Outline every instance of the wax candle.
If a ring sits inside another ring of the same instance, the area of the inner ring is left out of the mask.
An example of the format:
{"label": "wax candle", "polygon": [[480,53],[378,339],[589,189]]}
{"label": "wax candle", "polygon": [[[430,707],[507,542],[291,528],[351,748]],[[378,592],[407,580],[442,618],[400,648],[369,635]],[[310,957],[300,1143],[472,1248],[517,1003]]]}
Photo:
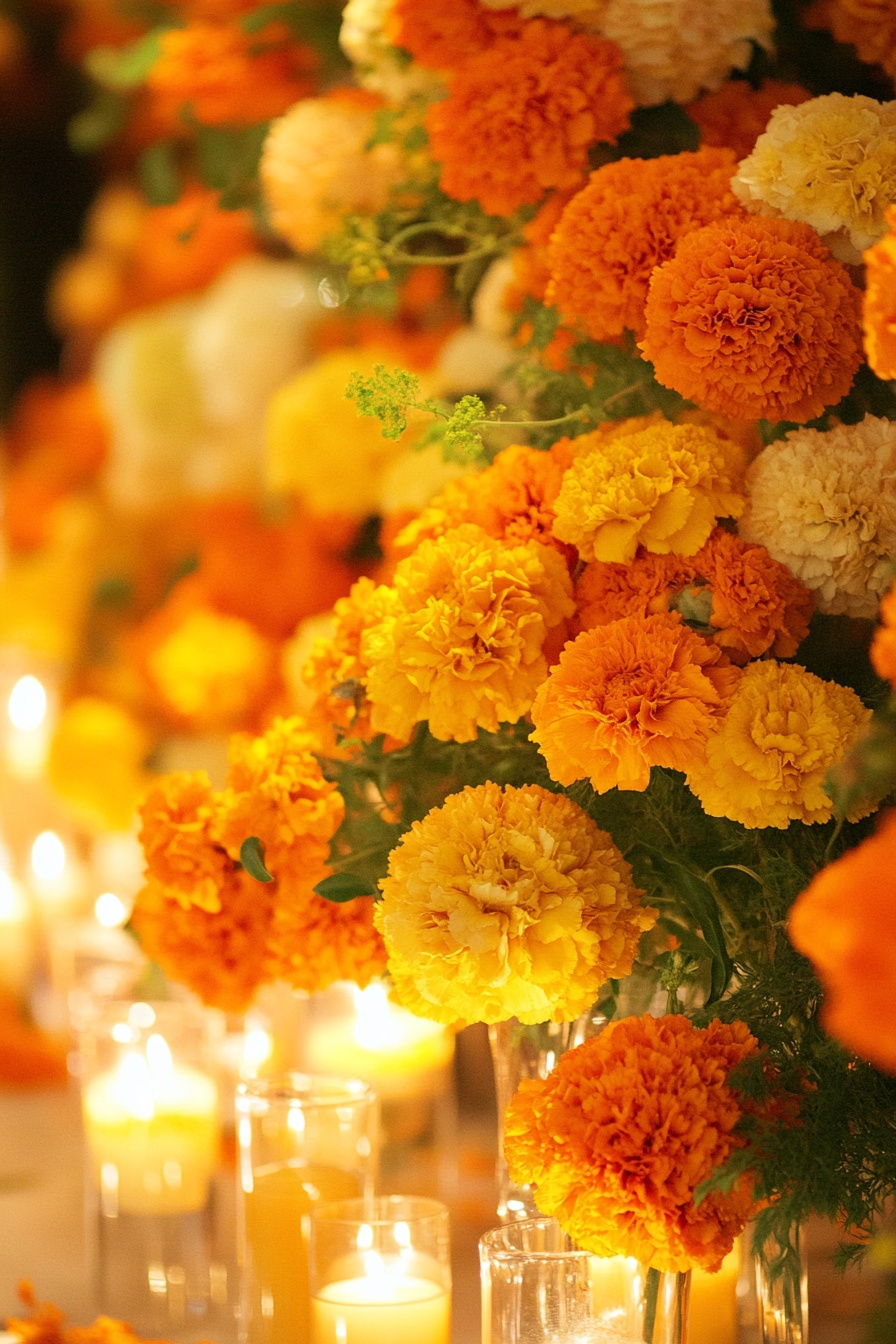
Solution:
{"label": "wax candle", "polygon": [[591,1256],[589,1264],[589,1275],[596,1318],[610,1321],[622,1321],[626,1319],[635,1296],[634,1281],[639,1271],[638,1262],[631,1258],[620,1255],[608,1257]]}
{"label": "wax candle", "polygon": [[17,998],[24,998],[28,992],[33,962],[33,932],[31,907],[23,890],[6,871],[0,870],[0,990],[8,992]]}
{"label": "wax candle", "polygon": [[739,1254],[736,1247],[725,1259],[719,1271],[713,1274],[699,1268],[692,1270],[691,1277],[688,1344],[737,1344],[738,1335],[737,1312],[737,1286],[740,1268]]}
{"label": "wax candle", "polygon": [[126,1054],[117,1068],[94,1076],[84,1085],[83,1104],[86,1137],[104,1213],[153,1215],[190,1213],[204,1208],[218,1155],[218,1091],[211,1078],[193,1067],[175,1063],[165,1039],[156,1033],[147,1038],[144,1052],[133,1050]]}
{"label": "wax candle", "polygon": [[399,1272],[383,1266],[379,1272],[338,1281],[324,1286],[313,1299],[313,1344],[424,1344],[450,1344],[450,1304],[448,1292],[440,1283]]}

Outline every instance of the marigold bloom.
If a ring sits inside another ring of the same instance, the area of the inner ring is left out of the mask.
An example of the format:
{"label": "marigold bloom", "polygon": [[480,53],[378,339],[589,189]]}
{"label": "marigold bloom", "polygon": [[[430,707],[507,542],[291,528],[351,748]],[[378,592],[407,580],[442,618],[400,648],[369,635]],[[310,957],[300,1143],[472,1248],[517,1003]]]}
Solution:
{"label": "marigold bloom", "polygon": [[896,76],[896,8],[891,0],[818,0],[807,13],[814,26],[829,27],[837,41],[854,46],[861,60],[871,64],[880,64],[892,76]]}
{"label": "marigold bloom", "polygon": [[640,905],[629,866],[609,837],[571,800],[534,785],[503,788],[492,782],[454,794],[406,832],[389,857],[389,875],[380,882],[384,898],[375,908],[374,919],[385,938],[397,999],[441,1022],[499,1022],[513,1015],[528,1023],[571,1020],[594,1001],[602,984],[611,977],[629,974],[641,933],[654,925],[658,912]]}
{"label": "marigold bloom", "polygon": [[148,781],[143,764],[149,750],[149,735],[141,724],[123,707],[96,696],[80,696],[63,709],[53,735],[47,761],[47,778],[52,788],[87,826],[104,830],[127,830],[131,825],[139,798]]}
{"label": "marigold bloom", "polygon": [[741,454],[733,441],[703,426],[670,424],[664,421],[633,433],[613,437],[584,435],[574,441],[579,454],[565,476],[555,503],[554,535],[575,545],[584,559],[625,562],[633,558],[639,544],[655,553],[693,554],[705,543],[718,517],[738,517],[744,504],[740,486],[742,470]]}
{"label": "marigold bloom", "polygon": [[873,618],[879,599],[890,583],[892,559],[896,552],[896,422],[868,415],[857,425],[838,425],[827,431],[800,429],[768,445],[747,471],[747,505],[739,528],[745,539],[762,543],[774,557],[788,566],[814,593],[821,612]]}
{"label": "marigold bloom", "polygon": [[696,1266],[715,1271],[756,1209],[751,1173],[742,1174],[728,1193],[712,1192],[697,1205],[694,1193],[745,1141],[735,1130],[753,1105],[741,1098],[729,1077],[737,1066],[759,1054],[759,1045],[744,1023],[714,1021],[700,1030],[682,1016],[644,1017],[612,1021],[601,1034],[562,1055],[548,1078],[524,1080],[506,1112],[504,1150],[514,1181],[535,1184],[535,1201],[543,1213],[557,1218],[579,1246],[600,1255],[626,1254],[658,1270],[682,1272]]}
{"label": "marigold bloom", "polygon": [[875,631],[870,651],[871,662],[878,675],[889,682],[896,690],[896,588],[891,588],[881,601],[879,615],[881,623]]}
{"label": "marigold bloom", "polygon": [[717,90],[705,94],[685,108],[689,118],[699,126],[702,145],[731,148],[739,160],[751,153],[758,138],[764,131],[775,108],[782,105],[798,105],[812,98],[811,93],[800,85],[766,78],[756,89],[746,79],[730,79]]}
{"label": "marigold bloom", "polygon": [[394,45],[410,52],[416,64],[438,71],[446,70],[479,53],[499,36],[516,34],[520,28],[519,16],[490,13],[476,0],[453,0],[450,5],[435,6],[414,0],[392,0],[386,19],[386,34]]}
{"label": "marigold bloom", "polygon": [[293,989],[315,994],[340,981],[350,981],[362,988],[386,971],[387,959],[383,939],[374,927],[374,903],[372,899],[358,898],[340,906],[308,890],[279,898],[269,936],[265,978],[286,981]]}
{"label": "marigold bloom", "polygon": [[460,200],[477,200],[488,213],[507,214],[525,204],[538,202],[549,189],[570,187],[580,181],[587,166],[589,148],[597,141],[613,141],[627,128],[632,103],[624,85],[618,48],[612,43],[584,34],[571,34],[567,26],[544,20],[531,20],[515,38],[503,38],[454,69],[449,76],[450,97],[430,107],[426,120],[433,156],[441,165],[441,186],[448,195]]}
{"label": "marigold bloom", "polygon": [[653,363],[658,380],[708,409],[735,417],[806,422],[846,395],[862,357],[859,322],[861,294],[810,226],[785,220],[750,218],[719,221],[688,234],[679,244],[675,256],[653,272],[648,293],[646,336],[639,346]]}
{"label": "marigold bloom", "polygon": [[587,777],[596,793],[612,789],[645,790],[653,764],[683,771],[700,759],[730,699],[739,675],[718,650],[686,626],[675,612],[644,617],[630,616],[582,633],[562,651],[559,662],[539,689],[532,707],[533,734],[553,779],[566,786]]}
{"label": "marigold bloom", "polygon": [[566,564],[556,550],[535,543],[513,546],[499,543],[473,524],[465,524],[434,541],[424,540],[416,551],[398,564],[394,576],[395,604],[382,623],[363,633],[362,657],[368,666],[367,689],[373,707],[371,717],[374,729],[408,741],[417,722],[428,721],[431,733],[442,740],[473,741],[479,726],[495,732],[502,722],[515,722],[527,711],[548,667],[543,647],[550,633],[572,614],[571,584]]}
{"label": "marigold bloom", "polygon": [[850,97],[834,92],[796,106],[777,107],[750,155],[741,162],[732,183],[733,191],[749,210],[759,214],[802,221],[817,230],[838,260],[858,265],[862,252],[878,240],[885,231],[884,210],[896,202],[896,101],[885,103],[858,94]]}
{"label": "marigold bloom", "polygon": [[863,314],[866,353],[869,364],[878,377],[885,379],[896,379],[896,207],[886,213],[891,232],[865,254],[866,280]]}
{"label": "marigold bloom", "polygon": [[315,696],[313,715],[344,736],[368,740],[375,734],[370,719],[370,704],[366,697],[367,662],[361,657],[363,632],[385,620],[395,600],[393,590],[385,585],[379,585],[363,576],[352,588],[348,596],[336,602],[333,612],[333,631],[315,640],[302,673],[303,680]]}
{"label": "marigold bloom", "polygon": [[263,149],[259,173],[274,230],[301,254],[315,252],[327,235],[337,230],[348,214],[376,214],[385,207],[391,190],[406,176],[407,167],[399,150],[389,142],[370,146],[381,100],[359,90],[337,90],[316,98],[304,98],[271,126]]}
{"label": "marigold bloom", "polygon": [[799,666],[771,661],[754,662],[745,668],[716,734],[708,741],[704,758],[687,769],[687,783],[710,816],[724,816],[751,829],[766,827],[785,829],[794,819],[809,824],[829,821],[833,808],[824,784],[829,771],[846,753],[871,715],[851,688],[823,680]]}
{"label": "marigold bloom", "polygon": [[[378,92],[391,103],[400,104],[415,96],[429,97],[440,96],[443,90],[437,75],[417,59],[408,62],[405,49],[395,47],[386,30],[394,0],[348,0],[343,10],[339,38],[340,45],[353,67],[355,77],[363,88]],[[439,15],[446,13],[451,17],[457,9],[466,14],[466,6],[454,5],[449,9],[437,11]],[[409,17],[414,15],[414,10],[407,10]]]}
{"label": "marigold bloom", "polygon": [[559,308],[564,322],[580,327],[596,340],[605,340],[630,329],[642,337],[649,278],[655,266],[669,259],[683,234],[740,210],[729,184],[737,162],[732,150],[706,148],[693,153],[666,155],[651,159],[622,159],[605,165],[592,174],[588,183],[565,207],[547,249],[551,276],[545,299]]}
{"label": "marigold bloom", "polygon": [[896,987],[896,812],[890,810],[882,820],[878,833],[819,872],[791,909],[788,929],[793,945],[813,962],[826,990],[822,1019],[826,1029],[850,1050],[856,1052],[887,1072],[896,1073],[896,1029],[891,1008]]}
{"label": "marigold bloom", "polygon": [[220,891],[235,867],[223,848],[220,831],[222,816],[219,795],[213,791],[207,774],[203,771],[174,773],[159,779],[148,789],[140,807],[141,828],[139,836],[147,863],[147,878],[165,898],[186,908],[196,907],[211,914],[220,910]]}

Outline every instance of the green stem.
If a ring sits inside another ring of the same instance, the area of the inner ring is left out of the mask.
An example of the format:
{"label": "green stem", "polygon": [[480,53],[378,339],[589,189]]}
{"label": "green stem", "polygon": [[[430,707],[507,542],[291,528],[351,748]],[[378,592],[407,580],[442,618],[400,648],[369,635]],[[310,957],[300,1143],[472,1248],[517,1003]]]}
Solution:
{"label": "green stem", "polygon": [[544,428],[577,421],[585,421],[591,417],[587,408],[583,407],[577,410],[552,419],[523,421],[498,419],[494,420],[479,420],[472,423],[485,427]]}
{"label": "green stem", "polygon": [[[466,230],[449,225],[437,225],[430,222],[420,222],[401,229],[384,248],[384,253],[390,261],[407,264],[457,265],[491,255],[497,251],[504,240],[493,238],[481,243]],[[414,238],[427,235],[440,235],[450,238],[455,238],[474,245],[459,254],[417,254],[405,251],[403,245]]]}
{"label": "green stem", "polygon": [[653,1344],[656,1323],[661,1277],[659,1270],[651,1267],[647,1269],[645,1291],[645,1306],[643,1326],[643,1338],[644,1344]]}

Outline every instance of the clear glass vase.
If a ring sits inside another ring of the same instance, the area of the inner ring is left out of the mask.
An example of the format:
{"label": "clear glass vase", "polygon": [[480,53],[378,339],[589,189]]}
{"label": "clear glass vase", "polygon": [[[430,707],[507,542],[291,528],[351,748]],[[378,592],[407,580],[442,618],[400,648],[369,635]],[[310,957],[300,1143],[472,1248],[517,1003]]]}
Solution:
{"label": "clear glass vase", "polygon": [[511,1181],[503,1152],[504,1114],[521,1081],[547,1077],[563,1053],[600,1033],[608,1020],[594,1009],[590,1009],[574,1021],[561,1023],[547,1022],[527,1026],[514,1018],[488,1027],[493,1066],[498,1114],[498,1157],[497,1161],[498,1217],[503,1221],[539,1216],[529,1186],[517,1186]]}
{"label": "clear glass vase", "polygon": [[755,1275],[758,1312],[759,1341],[763,1344],[808,1344],[808,1287],[804,1235],[799,1227],[792,1229],[785,1245],[775,1238],[769,1239],[757,1247],[754,1240]]}

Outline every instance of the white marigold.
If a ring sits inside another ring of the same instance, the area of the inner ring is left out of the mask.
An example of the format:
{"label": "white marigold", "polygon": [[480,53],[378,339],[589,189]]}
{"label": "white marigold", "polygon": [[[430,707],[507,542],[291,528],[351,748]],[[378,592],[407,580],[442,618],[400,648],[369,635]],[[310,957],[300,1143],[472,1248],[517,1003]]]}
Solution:
{"label": "white marigold", "polygon": [[896,552],[896,422],[867,415],[859,425],[842,425],[825,432],[802,428],[769,445],[749,468],[747,505],[738,527],[743,538],[764,545],[773,557],[787,565],[815,594],[821,612],[872,618],[892,576],[892,559]]}
{"label": "white marigold", "polygon": [[355,74],[361,86],[380,94],[391,102],[402,103],[413,96],[438,97],[444,91],[441,82],[434,73],[409,60],[408,55],[390,43],[385,33],[385,23],[394,0],[348,0],[343,13],[339,39],[341,47],[355,68]]}
{"label": "white marigold", "polygon": [[883,103],[861,95],[849,97],[834,92],[795,106],[781,106],[774,110],[765,132],[760,136],[752,153],[741,162],[731,187],[752,212],[803,222],[816,229],[840,261],[859,265],[863,253],[886,233],[885,210],[896,201],[896,101]]}

